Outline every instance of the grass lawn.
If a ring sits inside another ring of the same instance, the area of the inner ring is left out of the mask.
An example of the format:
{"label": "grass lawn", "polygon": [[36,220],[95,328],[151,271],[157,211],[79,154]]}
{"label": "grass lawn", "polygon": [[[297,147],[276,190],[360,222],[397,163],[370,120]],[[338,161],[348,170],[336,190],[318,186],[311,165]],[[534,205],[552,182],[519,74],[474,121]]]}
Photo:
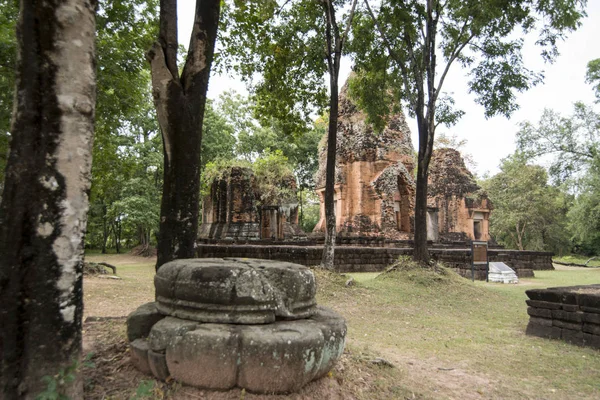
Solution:
{"label": "grass lawn", "polygon": [[[469,281],[445,270],[435,272],[408,268],[387,274],[350,274],[357,284],[346,287],[347,277],[316,270],[319,287],[318,302],[335,309],[347,318],[348,326],[347,352],[342,364],[332,374],[342,389],[358,399],[432,398],[477,399],[487,398],[600,399],[600,351],[579,347],[561,342],[526,336],[524,332],[528,321],[525,302],[527,289],[600,282],[600,269],[569,268],[553,271],[536,271],[536,278],[522,279],[518,285],[508,285]],[[84,279],[86,316],[124,316],[142,303],[153,299],[154,260],[140,263],[138,258],[111,256],[103,260],[117,265],[121,281],[93,278]],[[382,367],[369,362],[379,356],[393,364],[395,368]],[[87,257],[93,261],[101,261],[101,255]],[[209,397],[214,398],[240,398],[238,393],[229,397]]]}

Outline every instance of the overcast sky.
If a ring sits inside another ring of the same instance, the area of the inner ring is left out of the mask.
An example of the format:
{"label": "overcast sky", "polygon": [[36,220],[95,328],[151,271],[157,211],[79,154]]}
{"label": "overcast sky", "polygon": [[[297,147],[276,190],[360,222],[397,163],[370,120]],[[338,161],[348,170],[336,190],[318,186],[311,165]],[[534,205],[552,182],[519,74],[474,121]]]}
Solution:
{"label": "overcast sky", "polygon": [[[461,70],[458,65],[453,66],[442,90],[453,93],[456,101],[456,106],[466,112],[458,124],[450,129],[443,127],[438,128],[437,134],[444,132],[468,141],[465,151],[472,154],[477,164],[475,172],[480,175],[486,172],[496,173],[501,159],[512,153],[515,148],[515,134],[521,121],[528,120],[537,123],[544,108],[550,108],[567,115],[571,113],[573,103],[577,101],[592,103],[594,99],[592,88],[584,82],[586,66],[591,59],[600,58],[600,0],[588,0],[587,15],[581,27],[558,46],[560,55],[554,64],[544,64],[534,43],[535,37],[527,38],[523,57],[527,68],[544,72],[544,84],[518,95],[517,99],[520,109],[508,120],[502,116],[485,120],[483,108],[474,102],[474,97],[467,92],[467,71]],[[187,47],[193,22],[194,2],[190,0],[179,1],[179,41]],[[245,87],[237,77],[214,76],[210,77],[209,98],[216,98],[225,90],[233,89],[245,94]],[[340,73],[340,86],[344,83],[350,71],[350,63],[342,66]],[[413,145],[417,147],[416,125],[415,121],[408,121],[412,131]]]}

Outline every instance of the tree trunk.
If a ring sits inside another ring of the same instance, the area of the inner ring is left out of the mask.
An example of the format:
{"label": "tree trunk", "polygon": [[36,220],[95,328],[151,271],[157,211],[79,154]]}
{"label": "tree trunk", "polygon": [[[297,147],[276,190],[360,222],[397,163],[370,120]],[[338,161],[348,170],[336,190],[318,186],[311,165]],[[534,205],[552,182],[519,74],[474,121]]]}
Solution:
{"label": "tree trunk", "polygon": [[159,41],[154,45],[147,55],[151,65],[153,95],[163,139],[164,157],[164,180],[157,250],[158,254],[156,268],[171,260],[194,257],[199,214],[200,170],[200,154],[202,134],[202,126],[210,69],[212,63],[220,10],[220,0],[196,0],[195,20],[185,65],[180,78],[177,66],[177,19],[176,0],[161,0]]}
{"label": "tree trunk", "polygon": [[102,247],[101,252],[102,254],[106,254],[106,247],[110,232],[108,221],[107,212],[107,208],[105,204],[103,202],[102,207],[102,216],[103,232]]}
{"label": "tree trunk", "polygon": [[419,133],[419,146],[416,187],[415,208],[415,222],[414,245],[413,259],[417,262],[424,265],[429,264],[429,254],[427,246],[427,216],[428,170],[432,152],[434,132],[430,132],[431,127],[422,116],[418,125]]}
{"label": "tree trunk", "polygon": [[338,86],[337,81],[338,77],[330,75],[330,107],[327,147],[325,194],[325,207],[326,229],[324,248],[322,259],[322,267],[330,270],[334,270],[334,263],[336,232],[336,219],[334,205],[335,177],[335,168],[337,139],[338,101]]}
{"label": "tree trunk", "polygon": [[90,183],[95,96],[94,45],[96,0],[22,0],[17,32],[19,48],[11,147],[0,214],[0,399],[33,399],[47,388],[42,377],[53,379],[60,372],[76,379],[57,383],[56,391],[74,399],[83,398],[82,380],[77,378],[77,365],[81,350],[83,238],[86,224]]}

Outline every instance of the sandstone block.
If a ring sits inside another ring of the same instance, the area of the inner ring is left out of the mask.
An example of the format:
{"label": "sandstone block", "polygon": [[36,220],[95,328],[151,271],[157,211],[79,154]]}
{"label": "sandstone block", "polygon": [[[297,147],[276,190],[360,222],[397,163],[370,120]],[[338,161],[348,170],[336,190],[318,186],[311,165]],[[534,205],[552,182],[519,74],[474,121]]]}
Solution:
{"label": "sandstone block", "polygon": [[582,331],[580,330],[563,329],[561,338],[565,341],[573,344],[582,346],[584,343],[584,335]]}
{"label": "sandstone block", "polygon": [[314,378],[319,368],[322,358],[325,343],[323,333],[309,321],[292,321],[288,322],[276,322],[265,327],[249,326],[243,331],[240,352],[241,360],[238,381],[239,386],[255,392],[273,392],[282,393],[291,392],[299,389]]}
{"label": "sandstone block", "polygon": [[162,266],[155,278],[158,308],[162,313],[178,317],[204,322],[250,324],[274,322],[277,317],[289,319],[307,318],[314,313],[316,304],[315,298],[316,288],[314,277],[311,270],[301,265],[278,261],[230,258],[232,259],[204,259],[176,260]]}
{"label": "sandstone block", "polygon": [[156,307],[156,302],[150,302],[139,307],[128,316],[127,321],[127,334],[129,342],[133,342],[134,340],[147,337],[153,325],[165,317],[164,315],[160,313]]}
{"label": "sandstone block", "polygon": [[596,335],[600,335],[600,325],[598,325],[590,323],[584,323],[582,328],[583,332],[584,332]]}
{"label": "sandstone block", "polygon": [[548,309],[544,309],[531,307],[528,307],[527,310],[528,315],[536,317],[548,318],[552,318],[552,310]]}
{"label": "sandstone block", "polygon": [[172,317],[166,317],[154,325],[151,330],[148,339],[150,349],[154,351],[163,351],[168,347],[173,344],[176,338],[183,336],[187,332],[195,329],[198,325],[198,323],[194,321],[185,320]]}
{"label": "sandstone block", "polygon": [[535,308],[554,309],[561,309],[561,304],[544,301],[534,300],[526,300],[526,303],[530,306]]}
{"label": "sandstone block", "polygon": [[552,327],[537,324],[530,321],[526,329],[526,334],[529,335],[541,337],[546,338],[556,339],[560,339],[562,334],[562,329],[554,326],[550,326]]}
{"label": "sandstone block", "polygon": [[583,332],[583,337],[584,345],[596,348],[600,348],[600,336],[587,333]]}
{"label": "sandstone block", "polygon": [[590,313],[585,312],[585,313],[582,314],[582,319],[584,322],[591,323],[595,324],[600,325],[600,314]]}
{"label": "sandstone block", "polygon": [[562,310],[552,310],[551,312],[553,320],[554,319],[558,319],[564,321],[572,322],[577,323],[581,323],[582,321],[582,314],[584,313],[578,312],[570,312]]}
{"label": "sandstone block", "polygon": [[152,374],[149,364],[148,359],[148,354],[149,348],[147,340],[143,339],[136,339],[130,343],[130,356],[132,364],[140,371],[146,374]]}
{"label": "sandstone block", "polygon": [[165,354],[156,352],[148,349],[148,360],[150,369],[152,373],[157,379],[161,380],[165,380],[170,376],[168,366],[167,366]]}

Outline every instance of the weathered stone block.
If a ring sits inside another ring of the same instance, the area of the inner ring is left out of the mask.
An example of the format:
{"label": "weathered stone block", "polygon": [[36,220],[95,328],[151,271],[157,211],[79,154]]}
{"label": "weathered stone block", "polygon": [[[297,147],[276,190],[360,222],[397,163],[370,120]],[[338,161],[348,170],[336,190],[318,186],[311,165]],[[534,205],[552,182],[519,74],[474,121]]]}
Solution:
{"label": "weathered stone block", "polygon": [[251,391],[284,393],[296,391],[314,378],[319,368],[325,343],[323,333],[308,321],[293,321],[291,322],[277,322],[269,325],[267,329],[256,326],[249,326],[244,329],[240,346],[241,360],[239,368],[238,385]]}
{"label": "weathered stone block", "polygon": [[584,343],[584,335],[582,331],[580,330],[563,329],[561,338],[565,341],[573,344],[582,346]]}
{"label": "weathered stone block", "polygon": [[548,318],[551,319],[552,317],[552,310],[548,309],[540,308],[528,307],[527,310],[528,315],[536,317]]}
{"label": "weathered stone block", "polygon": [[600,336],[587,333],[583,332],[583,337],[584,345],[596,348],[600,348]]}
{"label": "weathered stone block", "polygon": [[582,315],[582,318],[583,322],[591,323],[600,325],[600,314],[584,312]]}
{"label": "weathered stone block", "polygon": [[167,366],[165,354],[152,351],[153,350],[148,350],[148,360],[151,372],[158,379],[164,381],[170,376],[168,366]]}
{"label": "weathered stone block", "polygon": [[557,319],[559,320],[577,323],[581,323],[582,321],[582,312],[570,312],[562,310],[552,310],[551,313],[553,319]]}
{"label": "weathered stone block", "polygon": [[151,330],[148,339],[150,349],[154,351],[163,351],[173,343],[177,337],[183,336],[187,332],[193,330],[198,326],[198,322],[171,317],[166,317],[154,325]]}
{"label": "weathered stone block", "polygon": [[600,314],[600,308],[596,308],[584,306],[580,306],[580,309],[585,312],[588,313],[596,314]]}
{"label": "weathered stone block", "polygon": [[584,323],[582,328],[583,332],[584,332],[596,335],[600,335],[600,325],[598,325],[590,323]]}
{"label": "weathered stone block", "polygon": [[[274,322],[277,317],[289,319],[307,318],[314,313],[316,288],[314,276],[308,268],[295,264],[277,261],[249,259],[191,259],[172,261],[162,266],[155,278],[158,307],[161,313],[202,322],[254,324]],[[169,284],[176,289],[163,291],[170,279],[175,280]],[[174,278],[173,271],[179,271]]]}
{"label": "weathered stone block", "polygon": [[550,327],[553,326],[553,320],[551,319],[542,318],[534,317],[530,317],[530,319],[529,321],[534,324]]}
{"label": "weathered stone block", "polygon": [[552,309],[561,309],[561,305],[562,304],[543,301],[535,300],[526,300],[526,303],[530,306],[535,308]]}
{"label": "weathered stone block", "polygon": [[139,307],[128,316],[127,321],[127,334],[129,342],[133,341],[140,338],[146,338],[151,330],[152,326],[165,317],[164,315],[160,313],[156,307],[156,302],[150,302]]}
{"label": "weathered stone block", "polygon": [[239,331],[234,325],[216,324],[201,324],[196,330],[188,332],[167,349],[166,358],[170,373],[174,379],[195,387],[223,390],[230,389],[236,385],[239,355],[238,344],[240,337]]}
{"label": "weathered stone block", "polygon": [[553,339],[560,339],[562,334],[562,329],[554,326],[548,327],[550,326],[539,325],[530,321],[526,329],[526,334],[529,335]]}
{"label": "weathered stone block", "polygon": [[557,319],[553,319],[552,321],[552,325],[561,328],[565,329],[581,331],[582,324],[581,323],[577,323],[565,321]]}
{"label": "weathered stone block", "polygon": [[149,365],[148,356],[149,347],[146,339],[136,339],[130,343],[130,356],[132,364],[140,371],[146,374],[150,374],[152,373]]}

